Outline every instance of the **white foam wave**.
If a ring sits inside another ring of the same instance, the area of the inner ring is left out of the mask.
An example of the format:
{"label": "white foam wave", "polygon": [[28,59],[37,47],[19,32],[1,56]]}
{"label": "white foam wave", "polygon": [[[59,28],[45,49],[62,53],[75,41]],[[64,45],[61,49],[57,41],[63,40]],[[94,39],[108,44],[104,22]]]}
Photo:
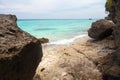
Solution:
{"label": "white foam wave", "polygon": [[65,39],[53,42],[47,43],[50,44],[55,44],[59,45],[68,44],[79,38],[81,38],[87,35],[85,34],[83,35],[79,35],[74,37],[70,39]]}

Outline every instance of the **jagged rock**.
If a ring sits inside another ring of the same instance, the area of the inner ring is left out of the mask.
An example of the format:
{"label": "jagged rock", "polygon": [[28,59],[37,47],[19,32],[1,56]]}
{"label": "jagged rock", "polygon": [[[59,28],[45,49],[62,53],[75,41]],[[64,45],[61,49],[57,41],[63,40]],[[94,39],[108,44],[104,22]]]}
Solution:
{"label": "jagged rock", "polygon": [[112,35],[113,29],[112,28],[116,25],[114,23],[107,20],[99,20],[93,23],[92,24],[91,28],[88,30],[88,34],[90,37],[98,40],[103,39],[111,35]]}
{"label": "jagged rock", "polygon": [[120,47],[120,26],[117,25],[113,30],[114,30],[113,33],[114,38],[115,40],[114,39],[115,45],[116,47]]}
{"label": "jagged rock", "polygon": [[38,40],[42,43],[48,43],[49,41],[49,39],[45,38],[41,38]]}
{"label": "jagged rock", "polygon": [[120,49],[118,49],[118,50],[113,53],[112,53],[108,55],[102,59],[99,60],[101,61],[99,61],[101,64],[99,66],[100,69],[103,74],[103,76],[104,80],[120,80]]}
{"label": "jagged rock", "polygon": [[[113,21],[116,23],[116,26],[113,30],[113,35],[115,39],[115,43],[117,47],[120,47],[120,0],[113,0],[114,2],[115,8],[115,12],[113,13],[116,13],[112,16],[111,16]],[[112,12],[111,11],[111,13],[112,13]]]}
{"label": "jagged rock", "polygon": [[110,54],[103,58],[100,58],[98,62],[100,63],[98,66],[101,71],[103,75],[103,80],[120,80],[120,0],[112,0],[114,5],[113,7],[114,11],[109,11],[110,15],[109,13],[109,16],[115,24],[116,25],[113,29],[113,34],[115,45],[117,48],[117,50],[116,51],[112,53],[112,51]]}
{"label": "jagged rock", "polygon": [[118,0],[113,0],[114,8],[115,10],[111,12],[108,12],[111,14],[113,15],[110,15],[110,16],[114,23],[119,24],[120,24],[120,1]]}
{"label": "jagged rock", "polygon": [[0,14],[0,80],[32,80],[33,77],[35,73],[35,71],[41,59],[42,55],[42,50],[40,42],[34,37],[18,28],[16,22],[17,19],[15,15],[6,15]]}

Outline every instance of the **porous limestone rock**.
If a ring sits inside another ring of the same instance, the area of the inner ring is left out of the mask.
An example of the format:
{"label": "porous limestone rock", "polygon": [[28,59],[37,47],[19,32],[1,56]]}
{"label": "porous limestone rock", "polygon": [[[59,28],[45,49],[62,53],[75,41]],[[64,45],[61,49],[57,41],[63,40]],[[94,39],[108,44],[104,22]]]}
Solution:
{"label": "porous limestone rock", "polygon": [[34,76],[36,69],[41,59],[42,55],[42,50],[40,42],[34,37],[27,33],[23,31],[19,28],[18,27],[16,23],[17,19],[15,15],[8,15],[0,14],[0,80],[32,80],[33,76]]}

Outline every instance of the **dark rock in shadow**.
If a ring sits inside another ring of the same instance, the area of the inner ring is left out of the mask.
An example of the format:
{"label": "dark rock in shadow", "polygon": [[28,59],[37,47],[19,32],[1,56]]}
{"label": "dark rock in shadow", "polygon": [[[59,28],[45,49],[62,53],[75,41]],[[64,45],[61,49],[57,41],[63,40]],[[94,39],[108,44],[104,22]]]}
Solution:
{"label": "dark rock in shadow", "polygon": [[110,54],[103,58],[99,59],[99,64],[100,62],[99,67],[100,70],[103,74],[103,79],[106,80],[120,80],[120,49],[119,49],[113,53]]}
{"label": "dark rock in shadow", "polygon": [[6,15],[0,14],[0,80],[32,80],[35,73],[36,69],[38,65],[41,60],[42,56],[42,48],[40,42],[34,37],[18,28],[16,23],[17,19],[15,15]]}

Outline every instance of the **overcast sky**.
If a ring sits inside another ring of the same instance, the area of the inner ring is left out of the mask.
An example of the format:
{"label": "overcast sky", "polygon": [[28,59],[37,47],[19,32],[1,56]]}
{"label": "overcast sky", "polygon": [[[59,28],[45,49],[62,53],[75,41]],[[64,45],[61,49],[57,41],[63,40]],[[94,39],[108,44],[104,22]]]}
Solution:
{"label": "overcast sky", "polygon": [[13,14],[18,15],[16,16],[20,19],[30,19],[28,18],[37,19],[35,18],[40,19],[73,19],[90,18],[104,18],[106,16],[104,7],[105,3],[106,0],[0,0],[0,14]]}

